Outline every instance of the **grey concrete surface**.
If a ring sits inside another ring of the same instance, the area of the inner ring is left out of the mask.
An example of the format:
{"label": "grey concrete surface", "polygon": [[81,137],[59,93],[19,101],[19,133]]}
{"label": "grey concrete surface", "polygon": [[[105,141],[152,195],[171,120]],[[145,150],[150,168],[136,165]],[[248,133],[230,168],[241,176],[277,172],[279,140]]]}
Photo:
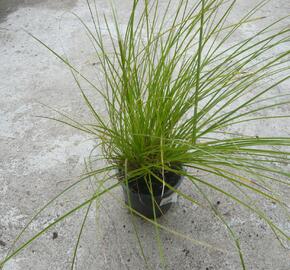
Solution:
{"label": "grey concrete surface", "polygon": [[[93,144],[86,135],[52,121],[35,117],[39,115],[55,116],[54,112],[40,105],[43,103],[81,119],[88,119],[88,114],[69,72],[55,57],[25,33],[24,29],[35,35],[57,51],[69,55],[76,66],[87,72],[92,72],[95,62],[93,50],[85,40],[85,35],[78,21],[70,12],[77,12],[88,24],[88,10],[84,0],[0,0],[0,173],[0,259],[5,255],[17,235],[36,211],[55,195],[78,178],[84,167],[83,160],[88,154]],[[175,229],[195,239],[208,242],[217,247],[222,247],[223,252],[197,245],[162,231],[161,238],[164,244],[167,268],[171,270],[232,270],[241,269],[238,257],[226,231],[212,214],[196,207],[181,199],[168,215],[161,220],[162,224]],[[94,209],[90,211],[78,252],[76,269],[85,270],[102,269],[113,270],[141,270],[145,268],[138,246],[130,217],[124,208],[108,195],[102,201],[97,223]],[[290,270],[290,252],[279,245],[269,228],[256,216],[247,212],[227,199],[213,195],[221,211],[240,236],[248,268],[252,270]],[[80,223],[84,214],[82,210],[49,231],[5,265],[4,270],[62,270],[69,269]],[[23,240],[27,239],[64,212],[83,200],[91,193],[91,186],[87,183],[83,183],[52,205],[33,221]],[[161,269],[153,226],[137,219],[136,223],[149,263],[154,270]],[[290,135],[290,121],[277,121],[265,125],[258,123],[243,128],[254,134]],[[270,20],[290,14],[290,0],[276,0],[261,9],[260,14]],[[274,204],[263,204],[272,219],[290,233],[290,222],[283,219]],[[127,19],[131,0],[118,1],[119,18]],[[238,6],[233,15],[238,16],[258,0],[244,0],[238,2]],[[240,39],[255,30],[256,25],[242,28],[234,38]],[[100,12],[109,12],[106,0],[96,0]],[[289,81],[280,86],[279,91],[290,91]],[[115,196],[122,196],[121,189],[114,191]],[[185,182],[181,188],[185,190],[189,188]],[[283,190],[285,196],[289,195],[289,190]],[[101,101],[97,106],[102,107]],[[191,191],[193,198],[195,193]]]}

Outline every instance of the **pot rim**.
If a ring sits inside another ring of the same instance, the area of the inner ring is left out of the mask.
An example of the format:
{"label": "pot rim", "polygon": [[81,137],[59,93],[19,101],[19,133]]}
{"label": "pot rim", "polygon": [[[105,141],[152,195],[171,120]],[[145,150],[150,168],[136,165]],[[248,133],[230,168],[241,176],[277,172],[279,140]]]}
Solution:
{"label": "pot rim", "polygon": [[[121,184],[123,188],[127,189],[128,187],[130,191],[131,192],[137,194],[148,196],[149,194],[151,197],[150,193],[146,193],[141,191],[137,191],[132,188],[124,182],[121,183]],[[183,181],[184,177],[183,175],[179,175],[179,178],[175,185],[172,185],[173,188],[176,189],[180,186]],[[162,198],[166,197],[172,194],[174,191],[168,188],[164,191],[164,194]],[[159,195],[152,195],[155,197],[161,197],[161,194],[157,194]]]}

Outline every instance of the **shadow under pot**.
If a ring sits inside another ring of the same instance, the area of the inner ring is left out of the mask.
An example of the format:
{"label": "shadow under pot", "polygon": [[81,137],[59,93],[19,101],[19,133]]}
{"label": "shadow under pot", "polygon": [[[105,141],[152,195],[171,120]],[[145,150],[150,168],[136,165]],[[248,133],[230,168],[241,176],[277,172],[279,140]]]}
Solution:
{"label": "shadow under pot", "polygon": [[[125,203],[136,211],[148,218],[154,218],[154,210],[155,208],[155,214],[157,218],[164,215],[177,200],[177,193],[173,191],[166,186],[164,188],[164,192],[162,197],[163,184],[157,179],[151,176],[150,181],[148,175],[142,176],[135,179],[129,179],[127,184],[122,182],[123,194],[124,192]],[[179,187],[183,180],[183,176],[173,172],[165,171],[164,174],[164,179],[166,183],[176,189]],[[153,196],[153,202],[152,200],[152,195],[148,186],[151,180],[152,186]],[[120,170],[119,173],[120,180],[124,179],[124,175]],[[162,173],[154,173],[161,179],[162,179]],[[153,208],[153,203],[154,201],[154,209]]]}

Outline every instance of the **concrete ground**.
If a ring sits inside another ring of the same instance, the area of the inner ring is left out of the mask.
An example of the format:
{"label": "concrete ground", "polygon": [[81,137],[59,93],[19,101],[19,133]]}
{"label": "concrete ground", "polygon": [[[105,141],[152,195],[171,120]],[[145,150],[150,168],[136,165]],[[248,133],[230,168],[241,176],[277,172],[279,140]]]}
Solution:
{"label": "concrete ground", "polygon": [[[84,168],[83,160],[88,154],[93,144],[86,135],[49,120],[35,117],[39,115],[55,116],[54,112],[41,105],[43,103],[74,116],[85,119],[89,116],[68,70],[50,53],[22,30],[27,30],[59,52],[68,54],[77,67],[89,72],[94,68],[95,60],[92,49],[86,41],[78,20],[70,12],[76,12],[88,23],[88,10],[84,0],[0,0],[0,170],[0,259],[5,255],[17,235],[37,210],[47,201],[77,179]],[[227,232],[211,214],[193,206],[181,199],[168,215],[161,220],[162,224],[198,240],[207,242],[224,250],[224,252],[194,244],[165,232],[161,233],[168,270],[232,270],[241,269],[238,256],[228,237]],[[116,270],[122,269],[139,270],[146,269],[139,249],[130,217],[125,208],[110,197],[105,197],[102,202],[97,223],[94,210],[90,211],[77,256],[76,269],[85,270],[101,269]],[[220,209],[241,238],[248,269],[255,270],[290,270],[290,252],[279,245],[269,228],[256,216],[245,211],[225,198],[214,195]],[[69,269],[78,232],[85,209],[50,230],[5,265],[4,270],[60,270]],[[48,208],[33,221],[23,239],[27,239],[64,212],[83,200],[92,191],[89,183],[83,183]],[[136,223],[148,262],[152,269],[161,269],[154,226],[137,219]],[[274,0],[259,12],[270,20],[290,14],[290,0]],[[287,122],[276,122],[267,126],[267,133],[274,135],[281,134],[290,136],[289,121]],[[280,226],[290,233],[290,223],[282,219],[279,212],[275,212],[275,204],[264,205],[272,219],[277,221]],[[127,17],[131,1],[118,1],[118,10],[122,19]],[[242,0],[234,14],[238,16],[258,0]],[[256,135],[264,131],[260,122],[247,128]],[[100,12],[109,12],[106,0],[96,0]],[[234,38],[238,39],[254,31],[256,27],[247,27]],[[290,84],[286,83],[279,90],[289,91]],[[113,194],[123,196],[118,188]],[[181,188],[188,189],[185,182]],[[284,190],[286,197],[290,192]]]}

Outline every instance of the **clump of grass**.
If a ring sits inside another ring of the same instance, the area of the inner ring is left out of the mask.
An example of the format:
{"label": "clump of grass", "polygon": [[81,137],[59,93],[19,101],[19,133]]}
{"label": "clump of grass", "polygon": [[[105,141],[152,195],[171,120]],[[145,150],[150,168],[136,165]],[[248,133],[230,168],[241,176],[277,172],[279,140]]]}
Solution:
{"label": "clump of grass", "polygon": [[[99,16],[95,2],[87,1],[93,24],[92,29],[80,19],[95,50],[103,80],[97,85],[78,70],[65,58],[34,37],[65,63],[71,70],[73,76],[94,119],[91,123],[81,123],[66,116],[60,121],[86,132],[98,139],[99,143],[96,147],[102,149],[102,159],[106,160],[106,165],[100,169],[93,169],[91,160],[95,158],[93,150],[87,165],[88,171],[81,180],[94,177],[99,185],[93,196],[52,223],[30,240],[11,253],[3,260],[3,264],[51,227],[83,207],[87,206],[120,184],[120,181],[106,188],[101,177],[106,172],[121,170],[125,172],[124,181],[146,175],[158,180],[166,187],[175,191],[184,199],[194,204],[202,205],[186,193],[176,190],[155,172],[169,171],[183,175],[227,229],[236,246],[241,262],[241,268],[246,269],[239,239],[224,217],[220,213],[205,190],[207,188],[232,200],[258,216],[267,224],[281,243],[290,240],[289,235],[273,221],[269,217],[252,199],[256,196],[266,201],[275,202],[285,212],[285,217],[289,220],[289,207],[283,198],[277,195],[278,188],[289,189],[289,172],[276,167],[277,164],[289,164],[289,154],[290,138],[279,136],[252,136],[242,132],[235,132],[233,127],[256,121],[286,118],[290,115],[276,115],[274,109],[290,105],[289,94],[280,94],[276,91],[278,86],[290,78],[289,71],[289,60],[290,50],[280,45],[289,44],[290,39],[288,26],[277,29],[289,17],[282,18],[266,26],[243,40],[229,43],[230,39],[245,25],[254,23],[262,19],[254,15],[269,1],[262,1],[236,22],[229,24],[228,19],[237,1],[211,0],[196,1],[193,5],[187,0],[179,0],[173,15],[170,11],[174,4],[171,0],[161,10],[159,1],[134,0],[125,33],[119,27],[116,11],[112,8],[114,30],[110,25],[106,16]],[[102,97],[106,107],[107,117],[103,117],[82,87],[82,81],[88,83],[92,90]],[[155,225],[161,260],[163,261],[162,243],[160,243],[159,230],[166,229],[179,236],[183,235],[168,229],[155,220],[149,220],[129,207],[131,211]],[[222,179],[232,188],[232,192],[218,184],[218,179]],[[110,45],[105,41],[101,25],[105,26]],[[207,178],[194,174],[195,170],[206,172]],[[83,226],[82,226],[74,254],[73,265]],[[142,244],[137,234],[138,242],[145,260]],[[215,177],[216,182],[208,181],[208,175]],[[279,53],[270,54],[278,47]],[[178,169],[181,163],[184,170]]]}

